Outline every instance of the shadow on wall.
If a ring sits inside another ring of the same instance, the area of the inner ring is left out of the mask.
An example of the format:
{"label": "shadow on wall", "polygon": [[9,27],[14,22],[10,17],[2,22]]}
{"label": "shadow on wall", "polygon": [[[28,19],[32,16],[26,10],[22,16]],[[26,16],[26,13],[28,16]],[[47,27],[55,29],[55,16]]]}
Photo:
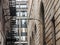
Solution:
{"label": "shadow on wall", "polygon": [[0,0],[0,4],[1,2],[1,0]]}
{"label": "shadow on wall", "polygon": [[1,5],[1,0],[0,1],[0,7]]}
{"label": "shadow on wall", "polygon": [[44,5],[42,1],[41,0],[40,9],[40,17],[42,20],[43,26],[42,24],[43,28],[43,45],[46,45],[45,38],[45,20],[44,9]]}
{"label": "shadow on wall", "polygon": [[43,2],[41,2],[40,7],[40,15],[42,18],[43,20],[44,16],[44,7]]}

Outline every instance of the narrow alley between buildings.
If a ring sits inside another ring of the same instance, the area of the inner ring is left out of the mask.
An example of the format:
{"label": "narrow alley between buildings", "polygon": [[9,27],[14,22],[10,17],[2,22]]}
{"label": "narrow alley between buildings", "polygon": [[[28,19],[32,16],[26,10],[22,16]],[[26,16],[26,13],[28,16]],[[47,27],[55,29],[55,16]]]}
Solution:
{"label": "narrow alley between buildings", "polygon": [[0,0],[0,45],[60,45],[60,0]]}

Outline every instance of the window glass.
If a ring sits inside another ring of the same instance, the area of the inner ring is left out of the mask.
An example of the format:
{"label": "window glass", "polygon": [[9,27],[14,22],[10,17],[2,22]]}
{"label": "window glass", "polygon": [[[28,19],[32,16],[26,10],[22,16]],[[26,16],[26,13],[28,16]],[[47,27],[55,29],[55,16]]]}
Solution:
{"label": "window glass", "polygon": [[21,32],[21,36],[27,36],[27,32]]}
{"label": "window glass", "polygon": [[22,20],[21,23],[21,28],[27,28],[27,24],[26,20]]}
{"label": "window glass", "polygon": [[28,1],[26,0],[15,0],[18,1]]}
{"label": "window glass", "polygon": [[17,26],[19,23],[19,21],[17,19],[16,22]]}
{"label": "window glass", "polygon": [[21,12],[16,12],[16,15],[19,16],[20,14],[19,13]]}
{"label": "window glass", "polygon": [[26,41],[26,36],[21,36],[21,40],[23,41]]}
{"label": "window glass", "polygon": [[22,28],[22,32],[26,32],[25,28]]}
{"label": "window glass", "polygon": [[20,12],[20,15],[23,16],[27,16],[27,12]]}
{"label": "window glass", "polygon": [[19,39],[19,36],[13,36],[18,39]]}
{"label": "window glass", "polygon": [[20,5],[20,8],[27,8],[27,5]]}
{"label": "window glass", "polygon": [[20,6],[21,5],[16,5],[16,8],[19,8]]}

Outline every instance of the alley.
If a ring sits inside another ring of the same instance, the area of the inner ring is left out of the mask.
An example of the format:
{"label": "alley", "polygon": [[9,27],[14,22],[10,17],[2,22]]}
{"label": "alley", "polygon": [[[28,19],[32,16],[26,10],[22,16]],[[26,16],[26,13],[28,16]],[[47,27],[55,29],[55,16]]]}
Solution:
{"label": "alley", "polygon": [[0,45],[60,45],[60,0],[0,0]]}

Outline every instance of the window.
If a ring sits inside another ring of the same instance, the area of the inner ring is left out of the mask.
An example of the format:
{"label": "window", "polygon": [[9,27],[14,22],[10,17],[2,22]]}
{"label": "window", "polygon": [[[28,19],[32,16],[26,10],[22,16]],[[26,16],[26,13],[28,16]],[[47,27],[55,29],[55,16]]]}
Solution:
{"label": "window", "polygon": [[27,28],[27,24],[26,20],[21,20],[21,28]]}
{"label": "window", "polygon": [[19,8],[20,6],[21,5],[16,5],[16,8]]}
{"label": "window", "polygon": [[27,39],[27,37],[25,36],[21,36],[21,40],[24,41],[28,40]]}
{"label": "window", "polygon": [[16,15],[19,16],[23,16],[23,17],[27,16],[27,12],[23,11],[25,12],[21,11],[23,12],[16,12]]}
{"label": "window", "polygon": [[22,32],[26,32],[26,29],[24,28],[22,28]]}
{"label": "window", "polygon": [[24,17],[25,16],[27,16],[27,12],[23,11],[25,12],[21,11],[23,12],[20,12],[20,15]]}
{"label": "window", "polygon": [[27,8],[27,5],[20,5],[20,8]]}
{"label": "window", "polygon": [[16,12],[16,15],[19,16],[21,15],[19,13],[21,12]]}
{"label": "window", "polygon": [[21,32],[21,36],[27,36],[27,32]]}
{"label": "window", "polygon": [[19,36],[13,36],[18,39],[19,39]]}
{"label": "window", "polygon": [[18,25],[19,24],[19,20],[16,20],[16,24]]}

